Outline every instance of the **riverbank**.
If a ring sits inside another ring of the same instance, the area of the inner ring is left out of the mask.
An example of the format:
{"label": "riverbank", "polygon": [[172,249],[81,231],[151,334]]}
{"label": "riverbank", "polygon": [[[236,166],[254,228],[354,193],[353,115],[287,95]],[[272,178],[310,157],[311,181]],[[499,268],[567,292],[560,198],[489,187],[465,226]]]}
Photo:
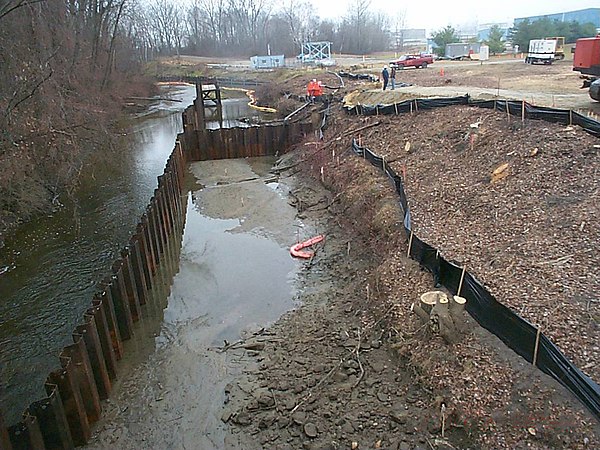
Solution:
{"label": "riverbank", "polygon": [[[48,103],[41,118],[36,104],[31,105],[27,102],[19,107],[19,113],[14,118],[0,142],[2,150],[0,157],[0,170],[4,175],[0,181],[0,249],[4,244],[6,238],[20,226],[45,215],[54,214],[67,203],[76,201],[76,194],[82,173],[88,172],[90,166],[106,166],[119,155],[114,150],[119,147],[119,140],[123,132],[123,124],[132,110],[128,97],[150,97],[159,91],[150,79],[139,77],[129,77],[122,80],[116,80],[103,90],[92,80],[85,87],[77,86],[68,98],[53,99],[58,93],[42,90],[40,103]],[[0,262],[0,277],[2,267]]]}
{"label": "riverbank", "polygon": [[[388,179],[350,150],[348,130],[363,128],[362,143],[385,156],[399,174],[407,170],[409,203],[420,208],[413,215],[418,230],[425,229],[432,239],[441,239],[428,222],[440,214],[450,231],[460,236],[461,223],[454,213],[457,229],[448,221],[443,204],[430,209],[431,195],[420,195],[424,189],[442,189],[434,180],[443,180],[443,162],[428,168],[437,174],[420,174],[427,162],[414,159],[426,149],[430,158],[438,147],[446,159],[460,150],[447,147],[452,135],[443,126],[457,127],[451,119],[458,116],[468,129],[482,113],[476,110],[460,111],[453,107],[411,116],[359,118],[350,117],[336,108],[323,140],[312,145],[299,144],[295,158],[304,172],[331,189],[328,211],[332,223],[343,225],[351,250],[327,245],[307,267],[308,277],[323,278],[328,294],[307,297],[307,305],[290,314],[274,327],[274,345],[268,342],[257,357],[258,369],[249,377],[254,383],[249,390],[246,380],[230,387],[237,406],[224,406],[225,418],[241,433],[256,436],[265,448],[537,448],[589,448],[599,441],[598,423],[567,390],[517,356],[498,340],[467,318],[467,331],[456,344],[449,345],[439,336],[431,335],[410,309],[421,293],[433,289],[433,279],[405,257],[407,245],[401,226],[397,195]],[[593,374],[597,325],[565,308],[563,320],[545,321],[570,357]],[[507,127],[510,138],[496,130],[499,140],[529,149],[523,138],[536,130],[561,134],[563,127],[536,121],[528,126],[529,133]],[[541,278],[520,284],[538,292],[519,296],[517,307],[537,311],[528,298],[538,298],[547,286]],[[592,338],[579,340],[580,334],[563,330],[561,325],[580,319],[579,327]],[[472,259],[476,253],[457,253],[447,237],[438,242],[446,253]],[[590,152],[594,138],[576,132],[581,151]],[[495,281],[494,286],[503,301],[507,293]],[[471,167],[481,178],[482,168],[471,162]],[[361,249],[361,243],[373,253],[370,259]],[[504,184],[511,186],[518,171]],[[490,149],[503,149],[496,143],[490,143]],[[437,231],[445,230],[438,218]],[[477,232],[476,236],[484,234],[485,224]],[[474,118],[463,118],[461,114],[474,114]],[[485,115],[483,122],[496,123]],[[587,231],[595,235],[597,226]],[[295,164],[287,161],[282,166]]]}

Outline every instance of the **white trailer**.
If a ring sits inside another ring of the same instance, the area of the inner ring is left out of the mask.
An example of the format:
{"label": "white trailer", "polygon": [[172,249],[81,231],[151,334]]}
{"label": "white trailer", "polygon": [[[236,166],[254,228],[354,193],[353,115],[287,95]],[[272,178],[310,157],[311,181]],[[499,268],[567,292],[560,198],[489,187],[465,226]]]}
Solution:
{"label": "white trailer", "polygon": [[525,62],[529,64],[541,63],[546,64],[552,64],[555,58],[555,56],[557,41],[553,40],[540,39],[538,40],[531,40],[529,43],[529,49]]}

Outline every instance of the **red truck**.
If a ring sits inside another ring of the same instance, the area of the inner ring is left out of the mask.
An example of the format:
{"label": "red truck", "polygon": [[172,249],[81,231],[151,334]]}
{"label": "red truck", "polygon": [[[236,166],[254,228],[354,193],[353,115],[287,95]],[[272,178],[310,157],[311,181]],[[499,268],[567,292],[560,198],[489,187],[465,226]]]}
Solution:
{"label": "red truck", "polygon": [[426,54],[419,54],[415,55],[405,55],[401,56],[398,60],[390,61],[390,66],[395,67],[399,69],[403,69],[409,67],[426,68],[429,64],[433,64],[434,60],[432,55]]}

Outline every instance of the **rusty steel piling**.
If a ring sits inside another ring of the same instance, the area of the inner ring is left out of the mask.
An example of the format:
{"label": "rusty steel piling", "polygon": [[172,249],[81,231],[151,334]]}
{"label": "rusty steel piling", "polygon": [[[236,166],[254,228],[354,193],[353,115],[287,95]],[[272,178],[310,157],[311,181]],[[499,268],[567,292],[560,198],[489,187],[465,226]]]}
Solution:
{"label": "rusty steel piling", "polygon": [[44,450],[45,446],[37,418],[29,413],[29,409],[24,413],[21,421],[16,424],[9,427],[8,431],[13,450]]}
{"label": "rusty steel piling", "polygon": [[77,326],[73,338],[77,343],[77,339],[81,339],[85,344],[91,368],[98,393],[99,399],[104,400],[108,398],[110,394],[112,386],[108,371],[95,321],[93,315],[85,314],[83,324]]}
{"label": "rusty steel piling", "polygon": [[[0,450],[27,449],[70,449],[88,442],[93,424],[99,420],[102,412],[102,400],[108,399],[119,375],[120,360],[124,357],[124,341],[132,339],[140,327],[146,327],[145,316],[161,317],[158,313],[164,308],[172,279],[177,270],[187,209],[186,175],[189,162],[211,159],[237,158],[273,155],[283,151],[313,130],[310,123],[279,123],[274,125],[212,130],[204,130],[204,110],[198,114],[204,91],[200,90],[201,98],[183,112],[184,131],[178,135],[173,150],[166,163],[163,174],[157,177],[157,186],[131,237],[110,268],[110,273],[100,282],[88,308],[72,333],[73,344],[65,346],[59,355],[60,368],[49,373],[44,386],[47,396],[30,404],[19,422],[10,426],[4,423],[0,413]],[[146,335],[143,328],[140,335]],[[218,91],[215,98],[220,99]]]}

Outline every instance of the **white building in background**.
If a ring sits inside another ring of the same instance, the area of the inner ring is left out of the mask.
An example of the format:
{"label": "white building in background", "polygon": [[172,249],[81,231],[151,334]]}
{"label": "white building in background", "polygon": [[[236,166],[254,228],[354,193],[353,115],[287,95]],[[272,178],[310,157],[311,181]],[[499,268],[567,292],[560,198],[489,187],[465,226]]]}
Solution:
{"label": "white building in background", "polygon": [[402,51],[408,49],[416,49],[427,50],[427,38],[425,29],[403,29],[392,33],[393,38],[392,41],[392,49]]}
{"label": "white building in background", "polygon": [[285,60],[284,55],[268,55],[264,56],[254,56],[250,58],[251,64],[253,69],[269,69],[281,67],[285,67]]}

